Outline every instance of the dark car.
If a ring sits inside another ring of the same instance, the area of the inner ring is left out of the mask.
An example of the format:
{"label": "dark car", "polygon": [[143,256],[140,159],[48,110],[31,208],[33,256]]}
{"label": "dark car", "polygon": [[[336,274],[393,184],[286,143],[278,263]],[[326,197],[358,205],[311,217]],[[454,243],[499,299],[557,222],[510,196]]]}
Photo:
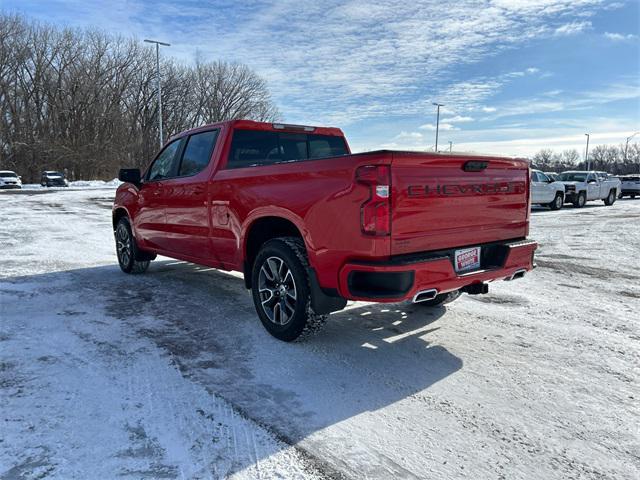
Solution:
{"label": "dark car", "polygon": [[55,171],[43,171],[41,177],[41,186],[46,187],[68,187],[68,182],[65,177],[63,173]]}

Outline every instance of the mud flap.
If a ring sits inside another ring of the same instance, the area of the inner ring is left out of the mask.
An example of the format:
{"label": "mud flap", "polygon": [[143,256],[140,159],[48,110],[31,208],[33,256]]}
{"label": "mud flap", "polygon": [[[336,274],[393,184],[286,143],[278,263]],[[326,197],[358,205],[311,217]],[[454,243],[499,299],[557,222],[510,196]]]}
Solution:
{"label": "mud flap", "polygon": [[347,300],[344,298],[337,295],[328,295],[319,285],[315,271],[313,268],[308,268],[308,271],[311,294],[311,304],[313,309],[316,314],[322,315],[341,310],[346,306]]}

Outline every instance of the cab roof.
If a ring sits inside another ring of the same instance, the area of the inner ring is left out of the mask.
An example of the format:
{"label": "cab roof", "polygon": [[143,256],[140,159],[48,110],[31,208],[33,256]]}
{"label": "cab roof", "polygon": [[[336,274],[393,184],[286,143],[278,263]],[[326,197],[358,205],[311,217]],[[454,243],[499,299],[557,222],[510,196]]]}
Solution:
{"label": "cab roof", "polygon": [[181,132],[173,136],[170,140],[213,128],[227,127],[234,129],[240,129],[266,131],[298,133],[304,133],[345,137],[341,129],[333,127],[327,127],[287,124],[283,122],[261,122],[250,120],[229,120],[227,121],[208,124]]}

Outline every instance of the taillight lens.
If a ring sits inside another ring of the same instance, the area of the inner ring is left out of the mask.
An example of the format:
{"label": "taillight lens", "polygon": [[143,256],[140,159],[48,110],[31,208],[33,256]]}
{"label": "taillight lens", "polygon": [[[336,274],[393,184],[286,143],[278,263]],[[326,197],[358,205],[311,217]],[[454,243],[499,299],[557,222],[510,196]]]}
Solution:
{"label": "taillight lens", "polygon": [[356,180],[358,183],[368,185],[370,190],[370,194],[369,198],[361,207],[361,228],[363,233],[368,235],[383,236],[389,235],[391,230],[391,200],[390,196],[391,190],[390,166],[386,165],[370,165],[359,167],[356,172]]}

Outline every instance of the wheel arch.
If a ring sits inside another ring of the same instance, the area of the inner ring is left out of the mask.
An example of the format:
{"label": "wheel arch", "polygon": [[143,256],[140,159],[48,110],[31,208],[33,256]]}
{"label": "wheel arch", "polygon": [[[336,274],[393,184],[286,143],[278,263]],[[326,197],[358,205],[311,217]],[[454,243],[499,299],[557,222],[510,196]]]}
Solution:
{"label": "wheel arch", "polygon": [[248,225],[245,231],[243,245],[243,269],[245,284],[246,288],[251,288],[253,263],[262,245],[269,240],[279,237],[296,237],[301,239],[307,248],[302,229],[292,220],[283,216],[273,215],[266,215],[254,219]]}
{"label": "wheel arch", "polygon": [[130,218],[128,211],[124,207],[120,206],[116,208],[115,208],[112,213],[112,224],[114,231],[116,227],[118,222],[121,218],[126,217]]}

